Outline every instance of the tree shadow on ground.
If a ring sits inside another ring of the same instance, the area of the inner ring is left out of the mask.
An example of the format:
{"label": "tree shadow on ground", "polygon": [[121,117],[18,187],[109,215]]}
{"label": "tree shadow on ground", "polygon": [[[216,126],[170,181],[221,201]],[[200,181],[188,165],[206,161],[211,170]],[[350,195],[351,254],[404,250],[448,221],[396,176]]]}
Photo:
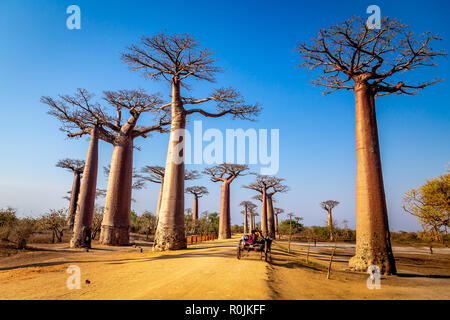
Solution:
{"label": "tree shadow on ground", "polygon": [[399,273],[399,271],[396,275],[397,277],[406,278],[426,278],[445,279],[450,279],[450,275],[425,275],[421,274],[405,273]]}

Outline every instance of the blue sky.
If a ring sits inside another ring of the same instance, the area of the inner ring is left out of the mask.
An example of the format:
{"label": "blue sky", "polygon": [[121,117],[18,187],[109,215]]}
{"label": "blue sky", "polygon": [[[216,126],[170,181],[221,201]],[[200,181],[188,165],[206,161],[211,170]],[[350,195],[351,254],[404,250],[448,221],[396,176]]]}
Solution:
{"label": "blue sky", "polygon": [[[300,62],[293,50],[298,41],[307,41],[315,36],[318,30],[356,15],[368,16],[365,12],[368,5],[378,4],[382,14],[399,18],[417,32],[432,31],[444,38],[437,46],[449,52],[448,1],[253,1],[35,1],[3,0],[0,4],[0,120],[0,207],[13,206],[23,216],[40,214],[51,208],[67,208],[67,201],[62,198],[71,186],[72,174],[53,166],[60,158],[85,158],[88,143],[86,139],[69,140],[58,129],[60,124],[48,115],[46,106],[39,102],[41,96],[73,93],[80,86],[99,95],[104,90],[143,88],[151,92],[161,91],[166,98],[170,90],[165,83],[146,80],[121,62],[120,56],[126,47],[137,42],[140,36],[162,31],[180,33],[189,32],[207,48],[213,49],[225,73],[218,75],[216,84],[193,83],[192,94],[201,98],[217,86],[232,86],[240,90],[249,102],[260,102],[264,109],[257,122],[233,121],[228,118],[203,120],[203,128],[257,128],[280,128],[280,176],[286,179],[292,191],[277,197],[276,206],[303,217],[307,225],[325,225],[325,212],[319,206],[319,202],[334,198],[342,203],[334,210],[337,221],[349,220],[354,227],[356,156],[355,151],[354,98],[352,92],[338,92],[328,96],[321,96],[321,88],[313,86],[308,82],[317,75],[295,67]],[[384,178],[391,230],[418,230],[419,225],[401,209],[401,197],[406,191],[423,183],[429,178],[443,174],[450,159],[449,100],[450,83],[446,81],[423,91],[417,96],[390,96],[377,99],[377,110]],[[165,164],[168,135],[157,135],[135,141],[143,150],[135,152],[134,167]],[[242,217],[238,204],[254,195],[240,186],[251,181],[252,177],[242,177],[233,182],[231,193],[233,223],[241,223]],[[146,189],[133,193],[135,211],[154,210],[160,186],[150,185]],[[439,68],[419,70],[402,76],[407,80],[432,79],[436,77],[449,79],[449,60],[443,57]],[[200,210],[218,211],[220,186],[205,178],[194,182],[208,187],[210,195],[201,199]],[[66,7],[76,3],[81,9],[81,30],[67,30],[66,25]],[[112,146],[101,142],[100,165],[107,165],[111,159]],[[98,186],[106,189],[106,179],[100,170]],[[192,198],[186,195],[186,207],[191,207]],[[188,168],[201,170],[204,166],[191,166]]]}

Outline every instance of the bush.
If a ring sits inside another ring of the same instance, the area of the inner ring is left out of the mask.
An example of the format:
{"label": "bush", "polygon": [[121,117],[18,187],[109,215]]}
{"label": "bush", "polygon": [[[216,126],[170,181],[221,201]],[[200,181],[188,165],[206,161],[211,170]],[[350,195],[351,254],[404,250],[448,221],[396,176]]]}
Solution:
{"label": "bush", "polygon": [[15,243],[18,249],[22,249],[26,248],[29,239],[32,235],[37,230],[36,221],[30,218],[19,219],[11,228],[10,240]]}
{"label": "bush", "polygon": [[39,227],[43,230],[47,231],[51,231],[52,235],[52,243],[55,243],[56,238],[58,242],[62,242],[63,233],[63,229],[67,226],[67,217],[64,210],[62,209],[60,210],[50,210],[50,212],[42,215],[38,222]]}
{"label": "bush", "polygon": [[7,207],[9,208],[4,209],[0,209],[0,240],[8,241],[12,230],[12,228],[17,221],[16,212],[13,208]]}
{"label": "bush", "polygon": [[280,222],[278,228],[278,232],[282,235],[289,235],[291,231],[293,235],[302,231],[303,230],[303,226],[302,224],[297,222],[294,220],[284,220]]}

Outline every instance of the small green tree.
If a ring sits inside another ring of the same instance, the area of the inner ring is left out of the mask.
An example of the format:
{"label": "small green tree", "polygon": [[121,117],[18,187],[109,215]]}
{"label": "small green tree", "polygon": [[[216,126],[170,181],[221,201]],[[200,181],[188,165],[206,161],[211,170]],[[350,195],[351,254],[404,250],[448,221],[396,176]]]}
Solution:
{"label": "small green tree", "polygon": [[216,212],[209,214],[207,219],[209,222],[209,233],[212,234],[218,234],[219,230],[219,219],[220,221],[219,214]]}
{"label": "small green tree", "polygon": [[150,239],[149,238],[149,235],[154,234],[156,227],[157,223],[156,216],[152,213],[148,211],[145,211],[139,218],[139,222],[140,230],[139,228],[140,233],[144,233],[146,236],[146,240]]}
{"label": "small green tree", "polygon": [[[425,231],[430,234],[430,239],[435,240],[444,241],[448,234],[448,229],[450,226],[450,174],[445,174],[438,177],[426,181],[426,183],[417,189],[413,189],[407,192],[403,199],[403,209],[408,213],[418,218]],[[424,234],[421,238],[427,238]]]}

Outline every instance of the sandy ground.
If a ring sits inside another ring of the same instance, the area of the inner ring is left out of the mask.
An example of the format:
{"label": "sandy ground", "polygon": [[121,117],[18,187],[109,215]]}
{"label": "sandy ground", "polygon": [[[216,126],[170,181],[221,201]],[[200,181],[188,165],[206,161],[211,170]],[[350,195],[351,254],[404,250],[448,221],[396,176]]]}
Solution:
{"label": "sandy ground", "polygon": [[[90,252],[69,249],[67,244],[39,245],[40,250],[23,252],[13,256],[0,258],[0,299],[193,299],[197,300],[214,299],[450,299],[450,249],[436,249],[434,254],[430,255],[426,248],[394,247],[399,271],[399,276],[381,277],[381,289],[368,290],[366,283],[369,274],[346,272],[347,262],[354,252],[354,245],[338,244],[330,281],[326,276],[332,244],[326,243],[311,244],[309,257],[306,263],[308,243],[293,243],[288,254],[286,241],[275,241],[271,264],[261,261],[259,254],[252,252],[240,260],[236,260],[236,246],[238,237],[227,240],[216,240],[188,246],[188,249],[174,252],[154,253],[149,246],[142,243],[143,253],[132,247],[108,247],[96,245]],[[81,289],[69,290],[66,285],[69,275],[66,271],[70,265],[79,265],[81,272]]]}

